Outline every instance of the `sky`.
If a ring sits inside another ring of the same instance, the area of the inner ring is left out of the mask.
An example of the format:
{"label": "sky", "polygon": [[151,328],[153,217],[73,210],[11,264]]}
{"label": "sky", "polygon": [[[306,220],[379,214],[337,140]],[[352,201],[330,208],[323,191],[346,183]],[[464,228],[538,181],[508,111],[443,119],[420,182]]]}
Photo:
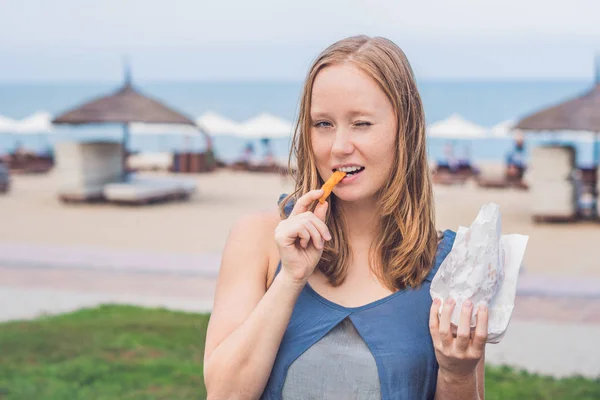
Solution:
{"label": "sky", "polygon": [[132,65],[135,78],[142,81],[168,80],[191,81],[222,80],[270,80],[301,81],[314,58],[323,48],[341,38],[357,34],[389,37],[405,51],[419,78],[430,79],[592,79],[594,72],[594,56],[600,52],[600,0],[411,0],[158,0],[0,0],[0,82],[115,81],[122,77],[123,56],[127,55]]}

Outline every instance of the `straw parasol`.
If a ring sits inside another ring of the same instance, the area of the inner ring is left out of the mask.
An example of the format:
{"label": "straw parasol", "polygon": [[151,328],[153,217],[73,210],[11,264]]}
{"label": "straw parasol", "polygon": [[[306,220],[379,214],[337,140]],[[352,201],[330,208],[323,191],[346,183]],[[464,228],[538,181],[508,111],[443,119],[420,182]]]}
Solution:
{"label": "straw parasol", "polygon": [[532,131],[568,131],[579,132],[584,131],[596,133],[596,142],[594,148],[594,155],[596,167],[599,163],[599,156],[598,141],[600,134],[600,56],[596,60],[596,68],[595,85],[589,90],[579,96],[529,115],[517,122],[513,129]]}
{"label": "straw parasol", "polygon": [[125,82],[123,86],[113,93],[87,102],[56,117],[51,123],[58,125],[79,125],[100,123],[105,124],[109,123],[122,124],[124,129],[123,142],[125,158],[127,154],[127,147],[129,140],[129,124],[134,123],[159,124],[171,124],[193,126],[207,138],[207,150],[212,151],[212,143],[209,135],[197,125],[193,120],[158,101],[139,92],[131,83],[131,74],[128,65],[125,72]]}

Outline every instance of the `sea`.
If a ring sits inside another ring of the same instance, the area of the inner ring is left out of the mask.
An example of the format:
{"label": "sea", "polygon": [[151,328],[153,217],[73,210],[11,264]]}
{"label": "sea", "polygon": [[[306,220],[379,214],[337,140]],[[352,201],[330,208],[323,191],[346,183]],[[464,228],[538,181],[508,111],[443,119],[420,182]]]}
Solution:
{"label": "sea", "polygon": [[[540,109],[576,96],[590,89],[592,83],[584,81],[529,81],[525,80],[473,81],[429,81],[418,82],[428,123],[436,122],[455,114],[482,126],[490,128],[503,121],[517,119]],[[134,82],[135,86],[142,92],[160,100],[194,119],[206,112],[215,112],[227,118],[241,122],[262,113],[267,113],[293,121],[297,115],[302,82]],[[15,119],[21,119],[40,111],[56,115],[98,96],[110,93],[120,86],[120,82],[88,83],[21,83],[0,83],[0,115]],[[58,131],[49,135],[41,134],[18,135],[0,132],[0,153],[12,152],[18,145],[37,153],[50,152],[56,142],[63,140],[121,140],[122,126],[82,126],[68,131]],[[202,137],[187,139],[182,135],[133,135],[128,148],[137,152],[154,152],[200,150],[206,145]],[[514,141],[508,137],[469,141],[454,141],[455,157],[467,156],[476,161],[502,161],[514,145]],[[240,157],[249,140],[230,136],[214,136],[213,141],[217,156],[224,161],[232,161]],[[581,165],[590,165],[594,159],[593,144],[589,142],[567,141],[577,148],[577,162]],[[431,137],[428,141],[429,158],[442,159],[447,140]],[[289,152],[289,139],[274,139],[270,146],[278,159],[285,159]],[[540,140],[529,134],[526,139],[526,150],[549,139]],[[257,139],[253,146],[258,152],[262,151],[261,142]]]}

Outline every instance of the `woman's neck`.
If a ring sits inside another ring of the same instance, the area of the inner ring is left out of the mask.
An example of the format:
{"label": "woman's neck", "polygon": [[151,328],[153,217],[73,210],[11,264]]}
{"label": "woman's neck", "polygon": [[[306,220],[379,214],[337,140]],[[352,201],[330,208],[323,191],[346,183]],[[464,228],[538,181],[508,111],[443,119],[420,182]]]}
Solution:
{"label": "woman's neck", "polygon": [[367,240],[369,244],[375,237],[380,221],[377,210],[377,205],[372,203],[346,202],[340,202],[339,205],[342,211],[348,235],[351,242],[357,241],[362,242]]}

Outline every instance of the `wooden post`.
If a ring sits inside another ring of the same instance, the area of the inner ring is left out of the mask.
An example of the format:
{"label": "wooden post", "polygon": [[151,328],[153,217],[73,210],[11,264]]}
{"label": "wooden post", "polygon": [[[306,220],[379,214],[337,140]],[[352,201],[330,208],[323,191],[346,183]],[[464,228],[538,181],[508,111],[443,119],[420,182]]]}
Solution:
{"label": "wooden post", "polygon": [[129,126],[126,122],[123,126],[124,127],[123,142],[123,165],[122,180],[123,182],[127,180],[128,172],[127,162],[128,158],[129,136],[130,138],[129,130]]}

